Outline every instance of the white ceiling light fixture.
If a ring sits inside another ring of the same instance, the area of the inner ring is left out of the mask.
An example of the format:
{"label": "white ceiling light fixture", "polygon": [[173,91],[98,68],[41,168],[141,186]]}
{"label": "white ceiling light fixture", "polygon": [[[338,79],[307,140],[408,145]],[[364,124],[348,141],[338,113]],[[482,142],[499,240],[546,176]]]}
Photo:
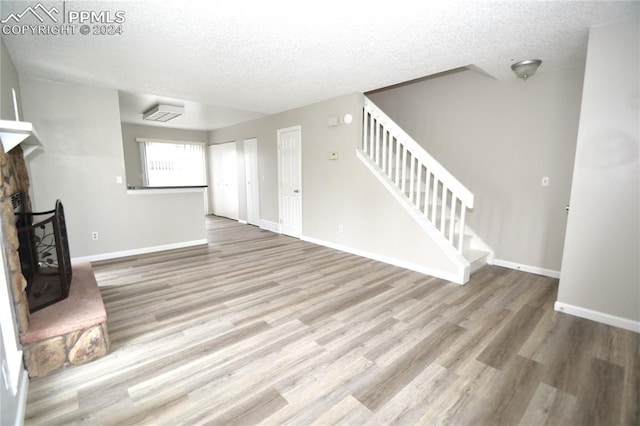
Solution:
{"label": "white ceiling light fixture", "polygon": [[158,105],[152,108],[143,114],[143,118],[144,120],[160,122],[166,122],[180,116],[184,114],[184,107],[158,104]]}
{"label": "white ceiling light fixture", "polygon": [[530,77],[534,75],[540,65],[541,65],[542,61],[537,59],[533,59],[531,60],[525,60],[517,62],[511,65],[511,68],[515,73],[518,78],[521,78],[525,81]]}

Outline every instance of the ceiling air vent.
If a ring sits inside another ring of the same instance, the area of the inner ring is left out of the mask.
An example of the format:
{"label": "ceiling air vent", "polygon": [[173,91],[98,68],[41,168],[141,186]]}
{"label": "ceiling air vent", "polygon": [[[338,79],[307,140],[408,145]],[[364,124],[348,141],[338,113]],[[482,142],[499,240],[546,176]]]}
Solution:
{"label": "ceiling air vent", "polygon": [[180,116],[184,114],[184,108],[179,106],[175,106],[165,105],[159,104],[149,110],[143,114],[143,120],[162,122],[166,122]]}

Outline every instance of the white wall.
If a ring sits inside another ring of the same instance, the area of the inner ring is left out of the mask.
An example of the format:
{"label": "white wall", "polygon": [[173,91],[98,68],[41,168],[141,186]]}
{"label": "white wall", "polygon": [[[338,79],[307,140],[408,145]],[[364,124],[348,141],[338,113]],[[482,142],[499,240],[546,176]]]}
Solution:
{"label": "white wall", "polygon": [[[435,273],[452,274],[456,268],[434,243],[429,240],[421,229],[355,156],[355,149],[361,138],[362,99],[360,94],[353,94],[210,132],[209,143],[221,143],[257,137],[260,180],[260,205],[261,219],[277,224],[279,220],[277,174],[277,129],[298,125],[302,126],[302,195],[303,205],[302,231],[304,238],[358,252],[419,266]],[[327,127],[326,121],[329,116],[341,116],[349,112],[354,116],[353,124]],[[240,218],[246,211],[244,186],[240,185]],[[328,160],[328,154],[332,151],[339,151],[339,161]],[[338,232],[341,224],[344,232]]]}
{"label": "white wall", "polygon": [[[19,77],[12,60],[3,42],[0,42],[0,74],[1,78],[0,91],[0,119],[7,120],[16,120],[13,100],[12,89],[15,89],[17,98],[20,99],[20,90]],[[21,104],[18,102],[18,114],[21,115]]]}
{"label": "white wall", "polygon": [[[116,176],[125,176],[123,147],[117,90],[86,87],[43,80],[22,76],[21,83],[25,119],[33,122],[45,149],[32,156],[28,162],[31,181],[33,209],[37,211],[52,209],[56,199],[61,199],[64,204],[72,257],[98,257],[110,254],[205,240],[203,212],[204,201],[202,193],[150,195],[127,195],[125,183],[116,184]],[[93,241],[90,234],[94,231],[99,232],[99,240]]]}
{"label": "white wall", "polygon": [[585,317],[640,331],[640,146],[640,113],[639,108],[640,86],[640,20],[636,19],[594,28],[590,31],[577,147],[571,195],[571,208],[567,230],[557,308]]}
{"label": "white wall", "polygon": [[[570,186],[579,116],[583,68],[575,67],[559,71],[545,71],[543,63],[539,73],[525,82],[516,78],[504,81],[495,80],[470,70],[452,72],[369,94],[370,98],[466,186],[475,194],[475,207],[467,216],[469,225],[495,252],[496,262],[504,261],[557,276],[560,269],[566,220],[565,206],[569,203]],[[544,176],[550,177],[550,185],[542,188],[540,179]]]}

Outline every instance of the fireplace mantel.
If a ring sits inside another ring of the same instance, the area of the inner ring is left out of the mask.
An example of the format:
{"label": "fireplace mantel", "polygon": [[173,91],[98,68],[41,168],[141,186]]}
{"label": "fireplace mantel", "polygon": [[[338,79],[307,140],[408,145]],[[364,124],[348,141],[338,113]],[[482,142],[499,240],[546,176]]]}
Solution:
{"label": "fireplace mantel", "polygon": [[23,151],[23,156],[26,158],[37,149],[42,147],[42,145],[35,129],[32,123],[20,121],[0,120],[0,137],[5,152],[7,153],[18,145],[22,145]]}

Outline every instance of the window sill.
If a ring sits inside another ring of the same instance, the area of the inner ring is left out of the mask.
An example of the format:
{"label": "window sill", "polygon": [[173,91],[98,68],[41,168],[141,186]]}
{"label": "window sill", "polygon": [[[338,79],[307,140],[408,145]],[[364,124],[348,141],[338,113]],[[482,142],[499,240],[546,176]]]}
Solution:
{"label": "window sill", "polygon": [[207,185],[202,185],[198,186],[177,186],[155,187],[133,186],[127,186],[127,195],[153,195],[160,194],[183,193],[202,193],[207,187]]}

